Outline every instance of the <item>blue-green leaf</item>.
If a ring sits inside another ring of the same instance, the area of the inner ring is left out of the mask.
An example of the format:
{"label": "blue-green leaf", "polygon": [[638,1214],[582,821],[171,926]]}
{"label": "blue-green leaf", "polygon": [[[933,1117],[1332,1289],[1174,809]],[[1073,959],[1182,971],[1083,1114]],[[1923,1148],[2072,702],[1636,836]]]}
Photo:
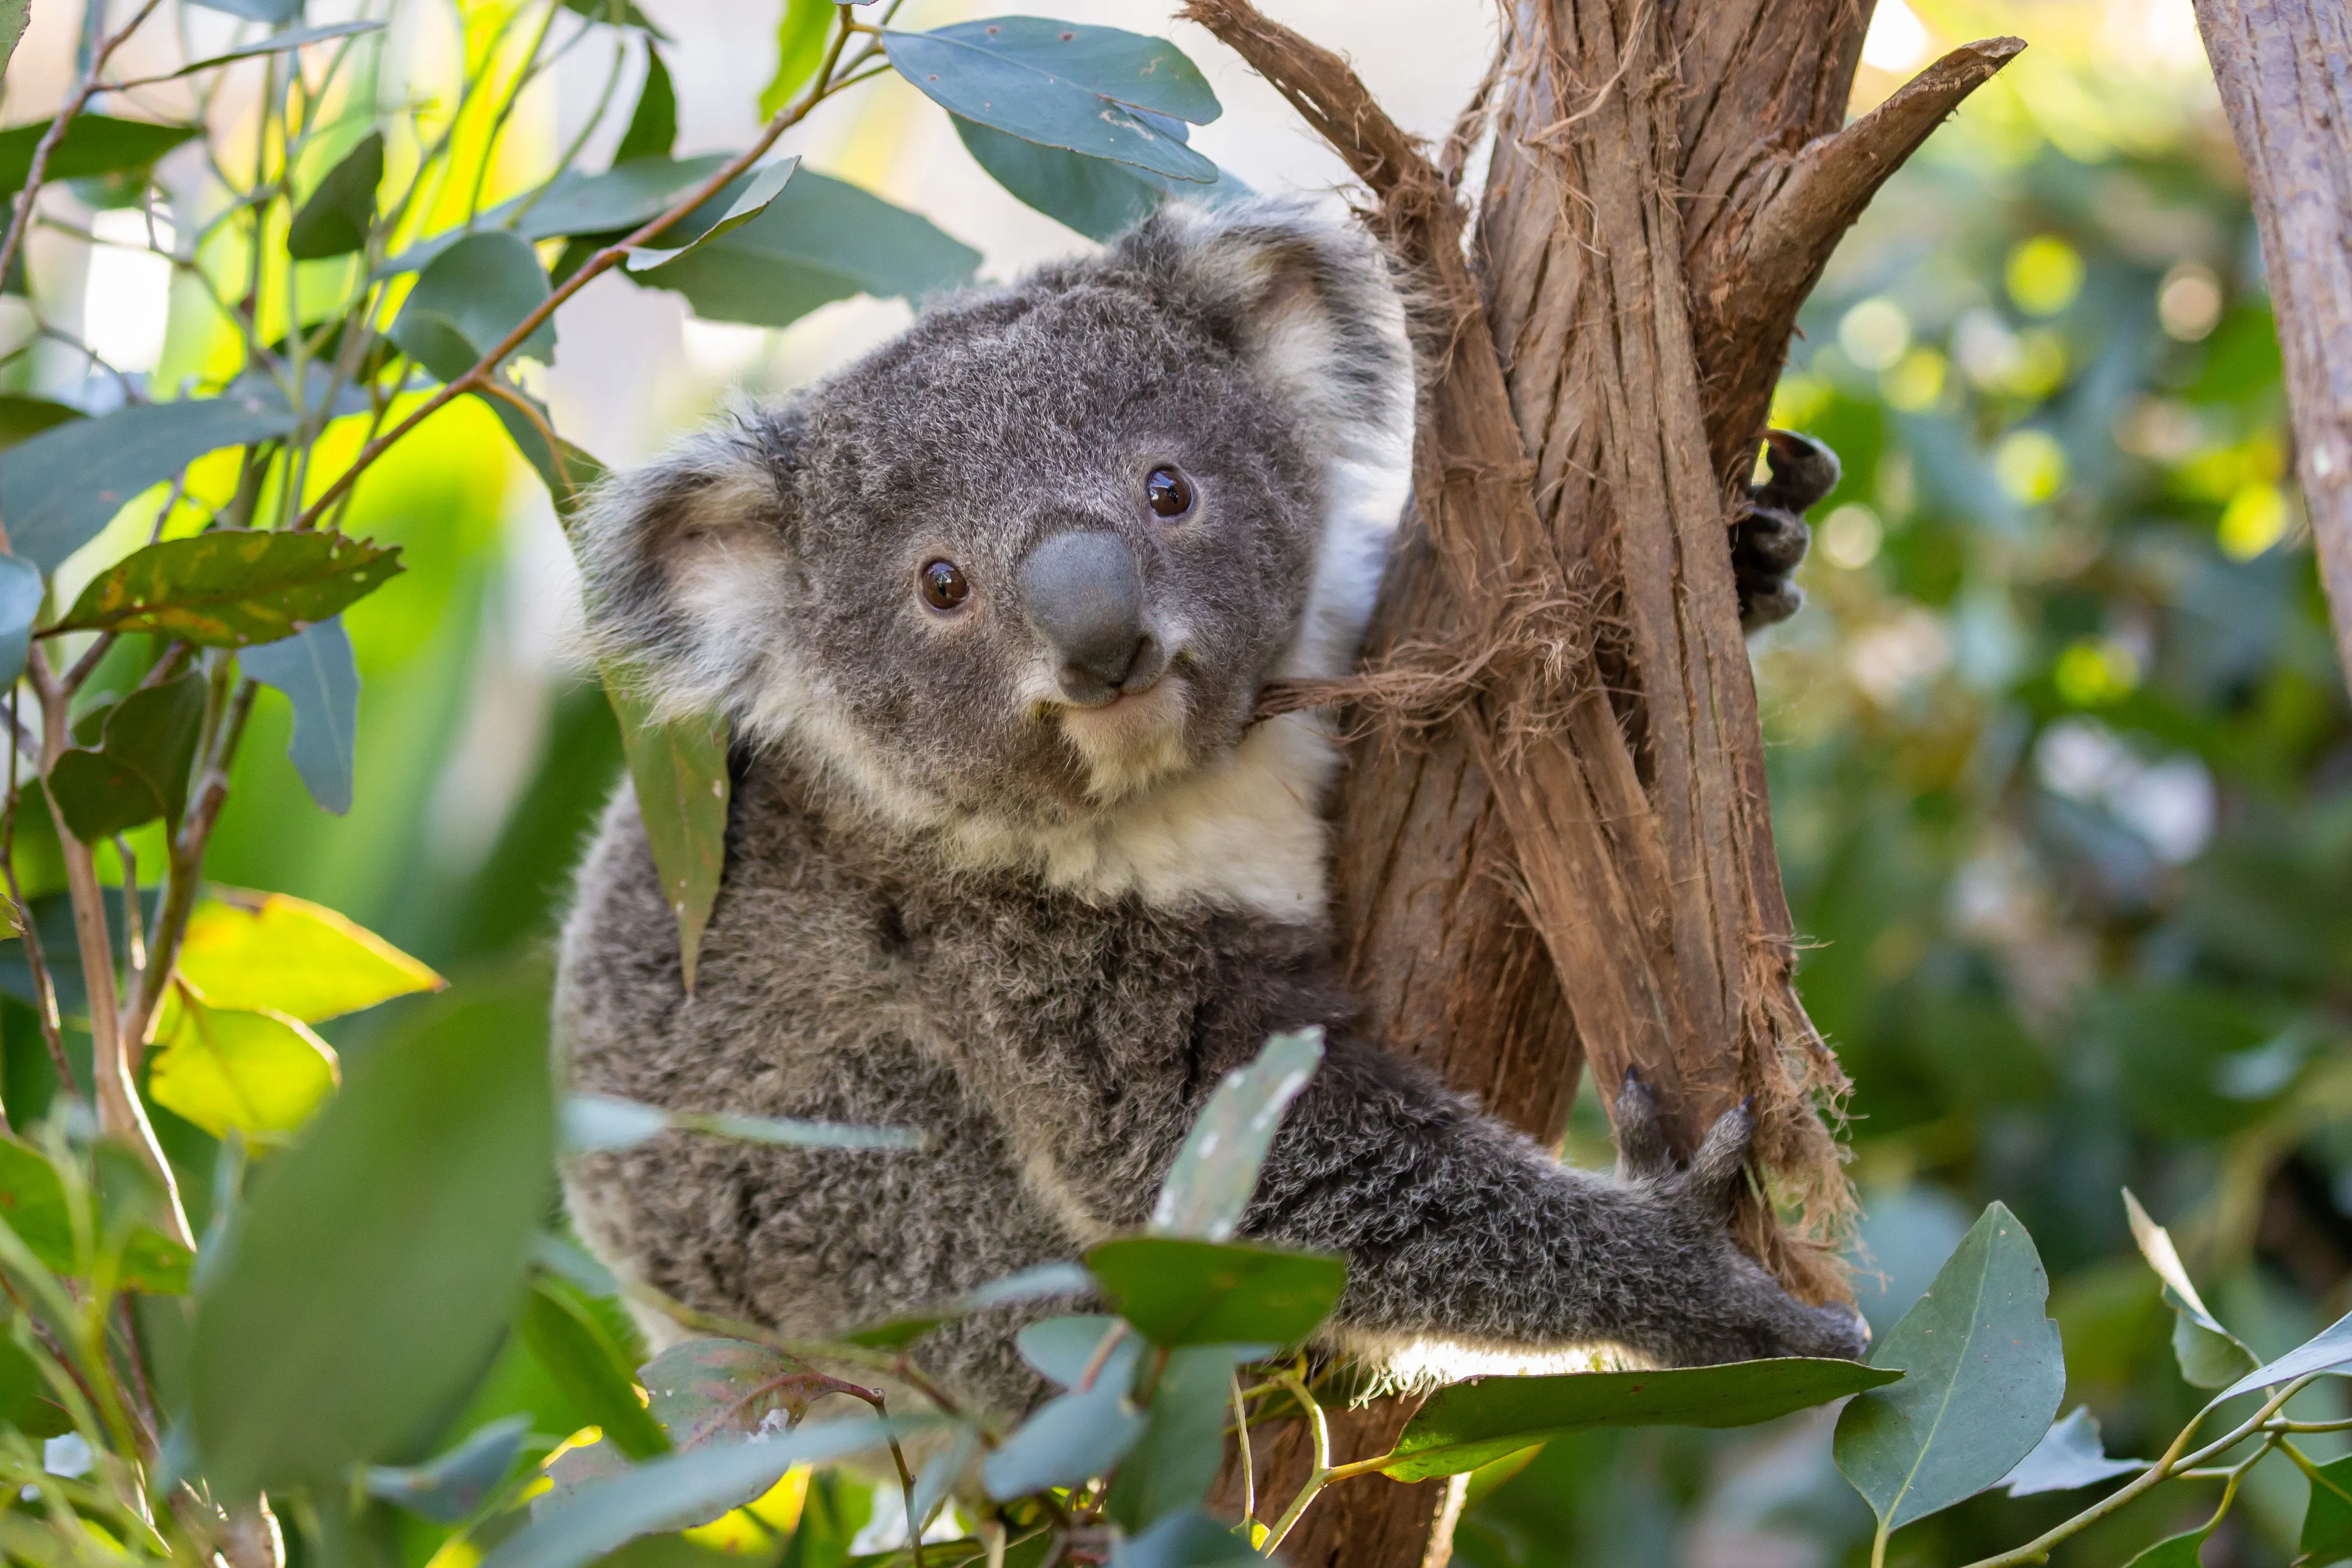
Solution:
{"label": "blue-green leaf", "polygon": [[279,25],[300,16],[304,0],[192,0],[195,4],[206,8],[268,24]]}
{"label": "blue-green leaf", "polygon": [[243,674],[286,695],[292,706],[294,723],[287,752],[307,790],[322,809],[339,815],[348,812],[353,795],[359,677],[350,639],[337,616],[315,623],[289,638],[244,650],[239,658]]}
{"label": "blue-green leaf", "polygon": [[1113,1547],[1108,1568],[1244,1568],[1266,1562],[1233,1527],[1222,1523],[1197,1508],[1186,1508],[1170,1514],[1140,1535],[1120,1538]]}
{"label": "blue-green leaf", "polygon": [[1271,1037],[1251,1066],[1228,1072],[1200,1113],[1163,1181],[1149,1227],[1152,1234],[1193,1237],[1222,1242],[1233,1238],[1255,1192],[1262,1166],[1287,1108],[1306,1086],[1323,1058],[1323,1030],[1316,1026]]}
{"label": "blue-green leaf", "polygon": [[724,1113],[667,1111],[623,1099],[592,1094],[574,1094],[564,1102],[562,1123],[565,1145],[572,1152],[608,1151],[635,1146],[671,1126],[740,1142],[790,1146],[857,1150],[920,1148],[925,1137],[918,1130]]}
{"label": "blue-green leaf", "polygon": [[1990,1204],[1919,1300],[1874,1352],[1872,1365],[1903,1370],[1902,1383],[1859,1395],[1841,1415],[1833,1448],[1836,1463],[1889,1530],[1946,1508],[1995,1484],[2040,1444],[2063,1393],[2064,1368],[2057,1325],[2045,1315],[2048,1280],[2028,1232],[2002,1204]]}
{"label": "blue-green leaf", "polygon": [[891,64],[902,77],[951,112],[1027,141],[1133,165],[1178,180],[1204,183],[1215,179],[1215,165],[1142,117],[1141,110],[1204,124],[1222,112],[1213,93],[1192,62],[1169,42],[1117,29],[1032,17],[1010,16],[958,24],[924,33],[887,32],[883,42]]}
{"label": "blue-green leaf", "polygon": [[2216,1397],[2225,1399],[2316,1374],[2352,1374],[2352,1314],[2348,1314],[2304,1344],[2239,1379]]}
{"label": "blue-green leaf", "polygon": [[1105,1374],[1088,1387],[1064,1393],[1042,1406],[983,1462],[982,1479],[990,1496],[1003,1501],[1110,1474],[1144,1431],[1146,1417],[1128,1401],[1126,1381]]}
{"label": "blue-green leaf", "polygon": [[433,1521],[456,1524],[474,1513],[511,1470],[530,1427],[529,1416],[514,1416],[486,1425],[457,1448],[423,1465],[409,1467],[372,1467],[364,1473],[368,1493]]}
{"label": "blue-green leaf", "polygon": [[0,555],[0,691],[14,686],[26,665],[32,625],[46,595],[42,573],[36,565],[14,555]]}
{"label": "blue-green leaf", "polygon": [[1120,1466],[1106,1502],[1108,1514],[1125,1530],[1139,1532],[1173,1511],[1202,1504],[1223,1460],[1223,1430],[1232,1410],[1234,1367],[1265,1353],[1265,1346],[1193,1345],[1171,1351],[1153,1386],[1144,1432]]}
{"label": "blue-green leaf", "polygon": [[[499,229],[467,235],[436,256],[421,272],[389,333],[394,342],[442,381],[455,380],[471,369],[548,298],[551,288],[531,245],[519,235]],[[538,325],[512,352],[548,362],[553,359],[557,343],[552,317]]]}
{"label": "blue-green leaf", "polygon": [[631,271],[647,270],[693,253],[742,226],[766,211],[785,188],[800,163],[795,155],[751,170],[749,180],[730,188],[739,190],[717,221],[673,248],[642,247],[632,252],[626,264]]}
{"label": "blue-green leaf", "polygon": [[2079,1407],[2053,1426],[2042,1440],[2000,1483],[2011,1498],[2080,1488],[2147,1468],[2147,1460],[2106,1457],[2099,1425],[2086,1406]]}
{"label": "blue-green leaf", "polygon": [[[960,139],[973,159],[1003,187],[1024,204],[1090,238],[1106,242],[1127,230],[1172,196],[1214,203],[1250,195],[1249,187],[1226,171],[1219,170],[1213,183],[1178,181],[1126,164],[1023,140],[958,116],[950,116]],[[1187,135],[1182,121],[1145,113],[1141,117],[1181,141]]]}
{"label": "blue-green leaf", "polygon": [[363,20],[338,23],[268,35],[188,64],[171,73],[172,77],[184,77],[247,58],[295,49],[343,37],[383,30],[386,24],[381,20]]}

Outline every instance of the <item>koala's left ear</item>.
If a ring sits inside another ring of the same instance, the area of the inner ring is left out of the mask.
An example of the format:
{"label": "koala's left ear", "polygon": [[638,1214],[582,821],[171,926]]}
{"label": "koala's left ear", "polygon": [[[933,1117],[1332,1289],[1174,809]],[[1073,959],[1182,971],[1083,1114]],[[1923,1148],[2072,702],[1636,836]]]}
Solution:
{"label": "koala's left ear", "polygon": [[1118,243],[1108,259],[1161,275],[1174,297],[1199,310],[1237,347],[1263,380],[1305,417],[1334,455],[1378,465],[1398,464],[1410,450],[1414,395],[1413,364],[1394,267],[1378,244],[1355,222],[1323,215],[1301,204],[1263,199],[1213,207],[1170,203]]}

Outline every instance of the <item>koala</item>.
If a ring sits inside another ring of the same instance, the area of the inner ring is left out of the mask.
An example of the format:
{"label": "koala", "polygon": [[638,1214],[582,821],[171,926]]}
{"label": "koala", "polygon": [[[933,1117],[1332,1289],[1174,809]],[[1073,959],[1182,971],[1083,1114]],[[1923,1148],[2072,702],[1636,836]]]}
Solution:
{"label": "koala", "polygon": [[[931,305],[899,339],[774,408],[745,409],[646,467],[610,478],[574,527],[593,650],[634,670],[658,713],[726,712],[735,737],[724,874],[690,989],[635,802],[624,788],[586,856],[562,938],[555,1023],[574,1087],[669,1107],[919,1128],[923,1149],[854,1152],[749,1146],[678,1134],[572,1163],[566,1192],[582,1238],[611,1264],[692,1305],[812,1337],[898,1314],[1144,1226],[1162,1176],[1211,1091],[1277,1030],[1324,1025],[1327,1057],[1279,1129],[1243,1234],[1346,1256],[1350,1272],[1328,1342],[1389,1369],[1535,1364],[1595,1344],[1647,1364],[1861,1351],[1860,1318],[1794,1301],[1733,1243],[1726,1223],[1752,1131],[1745,1110],[1725,1116],[1685,1169],[1668,1159],[1639,1083],[1616,1103],[1624,1158],[1617,1179],[1573,1169],[1355,1029],[1328,925],[1325,798],[1339,762],[1327,720],[1255,713],[1266,682],[1346,673],[1406,495],[1415,382],[1403,308],[1385,257],[1359,230],[1278,204],[1168,206],[1097,254]],[[917,1344],[919,1362],[961,1396],[1016,1413],[1048,1392],[1014,1355],[1002,1310],[947,1324]]]}
{"label": "koala", "polygon": [[1809,550],[1811,535],[1802,515],[1833,491],[1842,478],[1842,467],[1833,451],[1819,442],[1792,431],[1771,430],[1765,438],[1766,483],[1749,486],[1746,501],[1732,527],[1732,558],[1743,627],[1751,632],[1793,616],[1803,603],[1803,593],[1790,579]]}

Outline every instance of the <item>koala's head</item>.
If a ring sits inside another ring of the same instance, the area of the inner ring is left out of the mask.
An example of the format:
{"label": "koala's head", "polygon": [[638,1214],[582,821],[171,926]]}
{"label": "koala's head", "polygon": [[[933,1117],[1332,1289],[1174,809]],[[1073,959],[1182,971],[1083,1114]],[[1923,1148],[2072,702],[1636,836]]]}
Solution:
{"label": "koala's head", "polygon": [[974,815],[1037,827],[1071,821],[1213,763],[1242,738],[1268,678],[1339,673],[1353,653],[1402,498],[1413,387],[1402,310],[1386,262],[1360,233],[1286,206],[1255,204],[1212,212],[1174,205],[1096,256],[934,305],[900,338],[777,409],[748,412],[605,487],[576,528],[593,640],[601,657],[627,662],[664,710],[726,709],[744,737],[814,752],[891,814],[932,821]]}

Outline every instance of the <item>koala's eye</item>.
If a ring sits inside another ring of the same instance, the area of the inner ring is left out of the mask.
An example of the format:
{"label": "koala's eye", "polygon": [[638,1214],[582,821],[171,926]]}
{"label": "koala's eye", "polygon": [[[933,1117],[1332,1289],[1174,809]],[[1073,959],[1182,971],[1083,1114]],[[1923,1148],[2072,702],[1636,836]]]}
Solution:
{"label": "koala's eye", "polygon": [[969,596],[969,583],[956,564],[944,559],[934,559],[922,566],[920,572],[921,593],[926,601],[936,609],[943,611],[952,610],[962,604]]}
{"label": "koala's eye", "polygon": [[1193,490],[1188,480],[1175,467],[1164,465],[1154,469],[1147,476],[1144,487],[1147,503],[1153,513],[1162,518],[1174,518],[1188,513],[1193,503]]}

